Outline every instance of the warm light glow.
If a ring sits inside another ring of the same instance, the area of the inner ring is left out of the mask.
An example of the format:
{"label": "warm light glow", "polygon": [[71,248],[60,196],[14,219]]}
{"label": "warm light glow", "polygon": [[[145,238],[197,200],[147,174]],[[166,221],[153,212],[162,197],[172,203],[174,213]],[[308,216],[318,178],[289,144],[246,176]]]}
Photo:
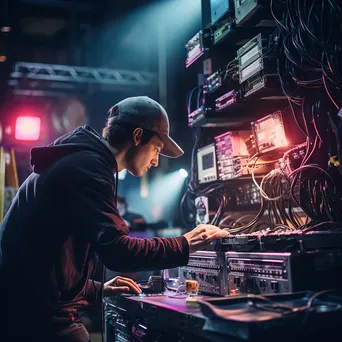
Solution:
{"label": "warm light glow", "polygon": [[11,31],[11,27],[7,26],[2,26],[1,28],[1,32],[6,33],[10,32]]}
{"label": "warm light glow", "polygon": [[159,175],[161,176],[156,177],[148,183],[148,197],[142,197],[142,194],[137,187],[132,187],[125,195],[126,199],[129,204],[129,211],[142,214],[147,221],[150,222],[167,221],[174,216],[175,210],[178,210],[184,184],[185,178],[180,176],[179,169],[172,172]]}
{"label": "warm light glow", "polygon": [[188,177],[188,172],[184,169],[183,168],[179,170],[179,173],[181,177],[186,178]]}
{"label": "warm light glow", "polygon": [[35,141],[39,139],[40,135],[41,119],[38,117],[25,116],[21,116],[16,119],[15,132],[15,139],[20,140]]}
{"label": "warm light glow", "polygon": [[140,196],[143,198],[147,198],[149,194],[148,182],[148,178],[147,173],[144,173],[142,177],[141,176],[140,191]]}

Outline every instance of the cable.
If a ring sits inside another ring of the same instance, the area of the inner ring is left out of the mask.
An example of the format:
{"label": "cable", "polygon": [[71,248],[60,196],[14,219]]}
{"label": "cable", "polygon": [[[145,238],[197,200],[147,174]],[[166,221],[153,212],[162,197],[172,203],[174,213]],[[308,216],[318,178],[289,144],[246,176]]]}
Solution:
{"label": "cable", "polygon": [[[293,307],[285,305],[281,303],[275,302],[268,298],[260,295],[248,295],[248,300],[247,304],[256,308],[263,311],[277,312],[283,315],[295,314],[299,312],[304,312],[306,313],[302,322],[302,324],[305,324],[309,316],[312,311],[312,307],[315,300],[319,297],[327,293],[336,292],[335,290],[325,290],[316,293],[309,298],[306,305],[298,307]],[[340,309],[341,305],[336,303]],[[264,302],[259,304],[258,301]]]}
{"label": "cable", "polygon": [[306,314],[303,320],[302,324],[304,324],[307,320],[309,316],[312,311],[312,309],[311,311],[314,302],[317,298],[325,294],[333,292],[337,292],[335,290],[329,289],[328,290],[324,290],[316,293],[309,298],[306,305],[305,310],[306,308]]}
{"label": "cable", "polygon": [[[194,131],[194,143],[191,155],[191,158],[190,173],[186,183],[186,190],[183,196],[182,197],[180,204],[180,211],[181,217],[183,221],[188,228],[191,228],[188,223],[188,219],[186,218],[184,213],[184,209],[187,203],[188,196],[192,196],[192,197],[196,195],[196,189],[198,186],[195,172],[196,168],[196,154],[199,141],[199,133],[195,128]],[[188,209],[188,204],[187,207]]]}
{"label": "cable", "polygon": [[170,291],[175,291],[175,290],[169,287],[168,286],[165,280],[164,275],[165,270],[163,269],[161,272],[162,281],[165,288]]}
{"label": "cable", "polygon": [[187,95],[187,97],[186,106],[188,115],[192,114],[191,113],[191,104],[192,98],[194,91],[198,89],[197,85],[196,88],[195,86],[192,90],[191,89]]}
{"label": "cable", "polygon": [[[169,298],[180,299],[184,299],[188,297],[188,295],[186,293],[185,288],[185,284],[181,284],[181,286],[180,284],[176,291],[176,294],[172,295],[168,295]],[[184,287],[184,291],[180,292],[180,290],[183,286]]]}
{"label": "cable", "polygon": [[[294,121],[305,136],[305,144],[300,145],[304,152],[293,161],[295,150],[292,149],[285,153],[282,160],[284,167],[280,170],[275,170],[263,176],[259,184],[255,175],[256,170],[262,163],[259,155],[253,156],[247,161],[247,165],[239,170],[239,174],[246,170],[250,173],[253,182],[260,192],[261,198],[260,211],[249,222],[245,222],[251,216],[243,216],[233,222],[231,213],[223,214],[229,199],[222,188],[216,182],[201,190],[197,181],[195,167],[195,155],[198,144],[197,138],[192,154],[191,173],[187,188],[181,202],[182,210],[190,206],[190,200],[202,195],[209,197],[215,205],[215,213],[211,221],[214,224],[222,224],[231,234],[252,233],[262,229],[261,218],[268,217],[270,232],[285,229],[300,229],[303,222],[297,211],[298,207],[306,216],[306,223],[315,222],[315,224],[301,229],[320,229],[319,224],[325,222],[342,222],[342,214],[340,206],[342,194],[342,135],[342,120],[337,114],[342,109],[342,13],[340,4],[333,0],[291,0],[285,1],[271,0],[270,5],[271,13],[278,28],[269,36],[269,46],[264,55],[277,47],[277,75],[280,81],[280,86],[288,100]],[[238,65],[236,57],[227,64],[224,77],[234,78]],[[197,107],[200,104],[201,88],[197,94]],[[282,11],[278,11],[278,3],[281,3]]]}
{"label": "cable", "polygon": [[[341,119],[335,115],[342,105],[342,58],[342,47],[341,8],[334,0],[310,1],[288,0],[282,17],[276,15],[275,10],[277,1],[271,0],[271,11],[279,31],[279,41],[281,52],[278,58],[277,67],[281,86],[289,101],[295,121],[306,136],[306,152],[299,168],[290,172],[289,177],[291,182],[290,191],[291,200],[304,211],[309,218],[317,222],[341,221],[341,217],[339,205],[342,192],[341,181],[342,170],[340,160],[342,163],[341,139],[340,132],[342,127]],[[275,203],[269,206],[279,214],[277,218],[284,222],[286,216],[276,201],[280,198],[275,197]],[[267,198],[264,184],[269,178],[265,177],[260,187],[262,196]]]}

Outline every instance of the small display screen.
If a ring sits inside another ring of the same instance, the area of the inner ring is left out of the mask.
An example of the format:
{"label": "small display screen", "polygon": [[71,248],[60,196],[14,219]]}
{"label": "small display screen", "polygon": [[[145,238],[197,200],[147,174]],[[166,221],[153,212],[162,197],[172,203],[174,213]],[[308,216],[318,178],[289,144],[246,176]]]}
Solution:
{"label": "small display screen", "polygon": [[214,167],[214,153],[212,152],[207,154],[206,154],[202,156],[202,169],[205,170],[209,169],[213,167]]}
{"label": "small display screen", "polygon": [[229,0],[210,0],[211,16],[211,23],[213,24],[223,16],[229,9]]}

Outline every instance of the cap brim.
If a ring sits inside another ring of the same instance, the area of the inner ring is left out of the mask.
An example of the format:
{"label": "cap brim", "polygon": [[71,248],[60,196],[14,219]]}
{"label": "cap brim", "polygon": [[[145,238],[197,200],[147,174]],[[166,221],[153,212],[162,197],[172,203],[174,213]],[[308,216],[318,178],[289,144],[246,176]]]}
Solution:
{"label": "cap brim", "polygon": [[185,153],[184,152],[180,146],[169,136],[160,134],[161,135],[159,135],[164,144],[164,146],[161,152],[159,153],[162,155],[171,158],[177,158],[183,155]]}

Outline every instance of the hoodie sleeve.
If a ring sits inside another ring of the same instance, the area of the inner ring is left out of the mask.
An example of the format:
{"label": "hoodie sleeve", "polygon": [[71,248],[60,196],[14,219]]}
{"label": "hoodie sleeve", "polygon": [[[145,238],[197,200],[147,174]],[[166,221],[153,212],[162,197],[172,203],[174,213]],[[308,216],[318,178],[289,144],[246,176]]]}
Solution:
{"label": "hoodie sleeve", "polygon": [[[128,228],[124,221],[119,214],[114,201],[114,179],[113,172],[103,158],[89,152],[81,152],[73,156],[73,163],[58,173],[59,182],[68,194],[69,209],[76,227],[85,235],[106,267],[114,271],[132,271],[166,269],[188,264],[189,246],[186,237],[141,239],[128,236]],[[79,160],[82,154],[87,161]]]}
{"label": "hoodie sleeve", "polygon": [[101,283],[97,281],[90,279],[88,279],[86,287],[86,298],[89,303],[94,304],[96,303],[100,295],[101,289]]}

